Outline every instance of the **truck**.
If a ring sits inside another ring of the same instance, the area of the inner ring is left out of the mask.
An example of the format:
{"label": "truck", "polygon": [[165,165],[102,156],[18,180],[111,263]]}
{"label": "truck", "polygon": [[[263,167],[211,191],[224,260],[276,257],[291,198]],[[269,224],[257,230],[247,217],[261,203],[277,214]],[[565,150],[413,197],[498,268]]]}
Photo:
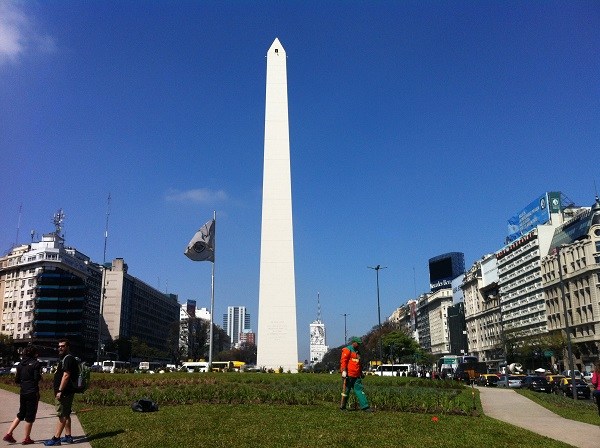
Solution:
{"label": "truck", "polygon": [[482,374],[487,373],[487,365],[483,362],[464,362],[466,363],[459,364],[454,373],[454,379],[470,383],[472,383]]}

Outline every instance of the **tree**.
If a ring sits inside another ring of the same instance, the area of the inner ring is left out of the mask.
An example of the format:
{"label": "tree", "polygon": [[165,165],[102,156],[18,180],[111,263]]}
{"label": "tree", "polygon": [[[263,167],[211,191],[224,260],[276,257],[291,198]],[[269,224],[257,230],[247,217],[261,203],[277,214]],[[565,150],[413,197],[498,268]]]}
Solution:
{"label": "tree", "polygon": [[241,361],[247,364],[252,365],[256,364],[257,354],[257,350],[256,345],[248,343],[242,343],[239,348],[234,348],[230,350],[223,351],[218,354],[216,360],[221,361]]}
{"label": "tree", "polygon": [[415,354],[420,354],[420,346],[411,336],[400,330],[395,330],[381,336],[382,344],[382,348],[384,360],[388,362],[401,363],[415,363]]}
{"label": "tree", "polygon": [[335,348],[330,349],[323,357],[322,361],[314,365],[314,371],[318,373],[323,372],[338,371],[341,355],[341,351],[344,346],[340,346]]}
{"label": "tree", "polygon": [[17,353],[12,336],[0,334],[0,365],[11,365],[18,358]]}
{"label": "tree", "polygon": [[213,355],[217,354],[221,352],[229,349],[231,344],[229,337],[223,329],[213,323]]}

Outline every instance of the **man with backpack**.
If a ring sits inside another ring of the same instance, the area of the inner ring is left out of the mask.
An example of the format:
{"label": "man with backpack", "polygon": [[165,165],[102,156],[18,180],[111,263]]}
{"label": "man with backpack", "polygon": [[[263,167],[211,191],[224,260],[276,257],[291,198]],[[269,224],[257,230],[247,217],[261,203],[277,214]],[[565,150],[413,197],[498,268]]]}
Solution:
{"label": "man with backpack", "polygon": [[[79,363],[75,357],[70,353],[69,346],[69,341],[66,339],[61,339],[58,344],[59,360],[58,367],[54,376],[54,387],[56,411],[59,420],[57,424],[55,433],[53,437],[44,443],[45,446],[58,446],[62,443],[73,443],[73,439],[71,433],[71,418],[72,406],[75,390],[73,383],[77,379],[79,372]],[[60,438],[64,429],[65,436]]]}

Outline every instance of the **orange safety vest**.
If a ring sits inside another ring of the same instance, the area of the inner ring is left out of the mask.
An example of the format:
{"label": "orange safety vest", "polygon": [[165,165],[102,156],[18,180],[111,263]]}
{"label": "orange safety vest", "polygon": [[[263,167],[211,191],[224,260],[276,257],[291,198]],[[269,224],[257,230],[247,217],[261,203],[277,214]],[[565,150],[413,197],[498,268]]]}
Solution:
{"label": "orange safety vest", "polygon": [[340,362],[340,372],[346,370],[349,377],[358,378],[361,376],[360,354],[355,350],[353,346],[347,346],[342,349],[341,357]]}

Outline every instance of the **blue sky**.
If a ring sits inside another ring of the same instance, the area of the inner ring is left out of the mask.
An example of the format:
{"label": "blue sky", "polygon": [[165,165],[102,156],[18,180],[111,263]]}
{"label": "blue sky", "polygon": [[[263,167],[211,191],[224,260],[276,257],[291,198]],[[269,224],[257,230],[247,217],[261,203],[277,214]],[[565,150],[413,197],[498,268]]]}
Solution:
{"label": "blue sky", "polygon": [[3,253],[15,243],[21,203],[19,242],[28,242],[30,230],[49,232],[54,211],[64,208],[66,241],[97,261],[102,261],[107,195],[112,195],[107,258],[123,257],[134,275],[154,286],[209,307],[211,263],[192,263],[182,253],[194,232],[217,212],[216,320],[219,324],[227,305],[246,305],[252,314],[252,328],[257,329],[266,52],[277,36],[287,52],[299,347],[300,358],[308,358],[308,324],[316,318],[318,291],[330,346],[342,344],[346,312],[349,335],[366,333],[377,321],[375,272],[366,267],[379,264],[382,318],[412,297],[428,290],[427,259],[449,251],[464,251],[467,267],[483,255],[500,249],[507,233],[507,219],[545,191],[561,190],[578,205],[592,205],[597,184],[600,131],[599,2],[309,2],[0,1],[0,249]]}

